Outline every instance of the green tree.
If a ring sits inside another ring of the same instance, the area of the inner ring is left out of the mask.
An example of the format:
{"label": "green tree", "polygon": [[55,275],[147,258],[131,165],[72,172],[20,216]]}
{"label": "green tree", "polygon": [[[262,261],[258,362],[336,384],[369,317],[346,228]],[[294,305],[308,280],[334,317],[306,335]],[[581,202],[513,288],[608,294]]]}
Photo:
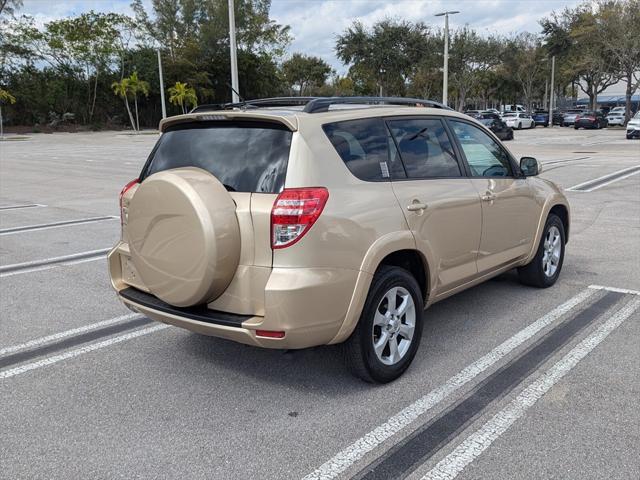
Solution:
{"label": "green tree", "polygon": [[610,51],[611,39],[608,35],[600,10],[592,8],[591,4],[584,3],[574,8],[566,8],[560,13],[555,12],[548,18],[543,19],[541,23],[548,47],[552,51],[557,51],[561,53],[564,61],[568,63],[577,80],[576,84],[590,99],[590,108],[595,110],[597,106],[597,96],[610,86],[618,82],[621,78],[619,61]]}
{"label": "green tree", "polygon": [[187,113],[187,106],[191,104],[192,108],[197,106],[198,102],[197,96],[195,90],[186,83],[176,82],[175,85],[168,89],[169,95],[169,103],[180,106],[181,110],[183,114]]}
{"label": "green tree", "polygon": [[618,66],[622,80],[626,83],[625,100],[625,123],[629,121],[631,114],[631,98],[633,94],[640,86],[640,0],[628,0],[624,1],[614,0],[608,0],[600,2],[598,15],[601,19],[605,38],[607,42],[606,49],[615,60]]}
{"label": "green tree", "polygon": [[10,94],[7,90],[0,88],[0,138],[4,138],[3,126],[2,105],[6,103],[9,104],[15,104],[16,100],[14,96]]}
{"label": "green tree", "polygon": [[540,85],[544,84],[548,66],[546,63],[546,51],[542,48],[542,43],[535,35],[528,33],[522,33],[507,41],[502,58],[505,66],[508,70],[512,79],[517,83],[520,89],[525,107],[528,111],[532,109],[532,102],[539,90]]}
{"label": "green tree", "polygon": [[449,62],[449,83],[457,102],[457,109],[462,111],[466,104],[467,97],[478,85],[485,72],[497,66],[500,62],[500,39],[493,37],[486,38],[479,36],[474,30],[464,27],[452,34]]}
{"label": "green tree", "polygon": [[136,125],[128,102],[128,98],[131,92],[129,82],[130,82],[129,78],[124,78],[119,81],[113,82],[112,89],[115,95],[120,97],[124,101],[130,122],[133,130],[137,131]]}
{"label": "green tree", "polygon": [[409,78],[415,71],[423,58],[429,54],[429,45],[427,41],[429,30],[424,24],[386,19],[377,23],[370,29],[366,29],[363,24],[357,21],[342,34],[338,36],[335,47],[338,58],[343,62],[350,65],[350,75],[359,87],[368,91],[362,93],[377,93],[370,88],[375,85],[383,94],[392,95],[404,95]]}
{"label": "green tree", "polygon": [[320,58],[311,56],[307,56],[299,53],[294,53],[291,58],[282,63],[282,70],[285,81],[290,90],[297,91],[300,96],[308,94],[310,90],[317,89],[324,85],[332,71],[330,65]]}
{"label": "green tree", "polygon": [[139,79],[137,71],[134,71],[128,78],[128,88],[134,99],[136,122],[136,130],[139,131],[140,129],[139,121],[138,104],[138,96],[141,95],[148,97],[149,91],[149,83],[143,80]]}

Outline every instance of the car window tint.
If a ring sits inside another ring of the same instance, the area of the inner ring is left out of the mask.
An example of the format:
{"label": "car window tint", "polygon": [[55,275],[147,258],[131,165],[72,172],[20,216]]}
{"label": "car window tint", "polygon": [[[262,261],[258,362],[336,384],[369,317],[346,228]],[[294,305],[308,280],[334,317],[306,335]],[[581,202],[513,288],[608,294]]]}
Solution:
{"label": "car window tint", "polygon": [[198,167],[210,172],[231,191],[250,192],[279,193],[284,185],[292,136],[292,132],[283,126],[254,122],[199,122],[178,125],[165,131],[160,138],[152,154],[144,174],[145,177],[164,170],[183,167]]}
{"label": "car window tint", "polygon": [[454,120],[450,121],[454,132],[460,142],[471,171],[472,176],[481,177],[504,177],[512,175],[511,164],[508,155],[500,146],[497,142],[481,129],[470,124]]}
{"label": "car window tint", "polygon": [[409,178],[456,177],[462,175],[455,157],[453,149],[441,119],[406,119],[404,120],[394,120],[387,122],[395,139],[404,165]]}
{"label": "car window tint", "polygon": [[390,157],[390,147],[389,136],[383,121],[379,118],[370,118],[331,123],[323,125],[323,129],[337,152],[348,168],[358,179],[369,181],[377,181],[388,180],[392,177],[404,177],[404,170],[394,151]]}

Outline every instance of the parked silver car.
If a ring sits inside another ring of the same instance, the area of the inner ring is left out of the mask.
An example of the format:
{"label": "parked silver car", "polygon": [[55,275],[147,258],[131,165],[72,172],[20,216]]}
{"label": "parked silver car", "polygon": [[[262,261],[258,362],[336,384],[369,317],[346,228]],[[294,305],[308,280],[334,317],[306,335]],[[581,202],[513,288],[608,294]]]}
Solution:
{"label": "parked silver car", "polygon": [[564,113],[563,117],[562,126],[572,126],[576,123],[575,122],[577,116],[585,112],[582,110],[569,110]]}

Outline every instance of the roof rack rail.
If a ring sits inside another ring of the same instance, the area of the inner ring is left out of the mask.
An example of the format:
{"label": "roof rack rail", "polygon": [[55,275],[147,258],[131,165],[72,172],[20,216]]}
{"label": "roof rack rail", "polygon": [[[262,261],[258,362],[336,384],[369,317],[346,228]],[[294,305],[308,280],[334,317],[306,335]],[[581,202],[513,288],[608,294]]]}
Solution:
{"label": "roof rack rail", "polygon": [[378,97],[355,96],[351,97],[319,97],[307,102],[303,111],[307,113],[315,113],[328,111],[331,105],[344,104],[379,105],[390,105],[409,106],[438,108],[451,110],[452,109],[437,102],[429,100],[415,98],[393,97]]}
{"label": "roof rack rail", "polygon": [[331,105],[345,104],[346,105],[391,105],[425,107],[438,108],[452,110],[448,107],[435,101],[415,98],[391,97],[343,96],[345,97],[278,97],[250,100],[234,103],[205,104],[200,105],[191,110],[191,113],[219,110],[228,110],[236,108],[249,109],[264,107],[304,106],[303,112],[310,113],[316,113],[328,111]]}
{"label": "roof rack rail", "polygon": [[263,107],[294,106],[302,106],[319,97],[274,97],[272,98],[256,99],[233,103],[206,104],[200,105],[192,109],[190,113],[218,110],[229,110],[235,108],[243,108],[247,109]]}

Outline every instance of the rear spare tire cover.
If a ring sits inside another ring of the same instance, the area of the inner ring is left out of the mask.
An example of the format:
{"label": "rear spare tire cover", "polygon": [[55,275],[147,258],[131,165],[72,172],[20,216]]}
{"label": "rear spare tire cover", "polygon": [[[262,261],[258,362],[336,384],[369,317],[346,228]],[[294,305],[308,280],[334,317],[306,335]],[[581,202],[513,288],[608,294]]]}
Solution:
{"label": "rear spare tire cover", "polygon": [[175,306],[183,307],[195,305],[218,298],[228,286],[237,268],[240,254],[240,236],[235,203],[223,185],[211,174],[202,169],[189,167],[163,171],[152,175],[145,179],[134,194],[129,206],[127,230],[132,261],[143,282],[152,293],[165,302]]}

